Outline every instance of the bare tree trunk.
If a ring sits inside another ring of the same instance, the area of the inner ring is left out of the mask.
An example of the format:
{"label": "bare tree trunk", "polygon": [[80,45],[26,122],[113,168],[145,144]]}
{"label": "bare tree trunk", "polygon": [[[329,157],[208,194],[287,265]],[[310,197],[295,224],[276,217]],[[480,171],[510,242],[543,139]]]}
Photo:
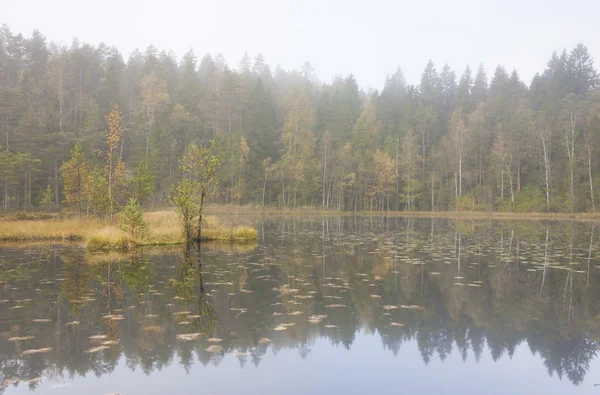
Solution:
{"label": "bare tree trunk", "polygon": [[262,200],[262,206],[264,209],[264,204],[265,196],[267,181],[267,176],[265,175],[263,187]]}
{"label": "bare tree trunk", "polygon": [[589,145],[588,146],[588,172],[590,188],[590,192],[592,208],[592,211],[595,212],[595,204],[594,198],[593,181],[592,174],[591,153],[591,149]]}
{"label": "bare tree trunk", "polygon": [[546,199],[547,211],[549,211],[550,198],[549,179],[550,176],[549,172],[550,168],[549,161],[548,149],[545,138],[543,136],[541,139],[542,141],[544,158],[545,176],[546,195]]}
{"label": "bare tree trunk", "polygon": [[434,190],[434,172],[432,172],[431,175],[431,211],[433,212],[435,211]]}
{"label": "bare tree trunk", "polygon": [[459,159],[459,190],[458,194],[460,198],[462,195],[462,152],[460,152]]}
{"label": "bare tree trunk", "polygon": [[396,211],[399,211],[399,187],[400,183],[399,170],[399,136],[397,136],[396,153],[395,163],[396,177]]}
{"label": "bare tree trunk", "polygon": [[198,241],[202,241],[201,240],[202,223],[203,217],[204,201],[206,193],[207,192],[203,191],[202,190],[201,195],[199,210],[199,215],[196,232],[196,237],[194,238]]}
{"label": "bare tree trunk", "polygon": [[57,210],[59,207],[59,186],[58,165],[58,160],[55,159],[54,174],[54,186],[55,202],[55,206]]}
{"label": "bare tree trunk", "polygon": [[571,110],[570,115],[570,130],[565,131],[565,138],[567,147],[567,151],[569,160],[570,182],[571,209],[571,213],[575,212],[574,211],[575,198],[574,177],[574,162],[575,132],[575,116]]}
{"label": "bare tree trunk", "polygon": [[322,208],[325,209],[326,188],[326,183],[327,159],[327,143],[325,140],[324,149],[324,161],[323,178],[323,182],[322,191],[323,197]]}
{"label": "bare tree trunk", "polygon": [[285,186],[283,174],[283,171],[281,171],[281,176],[282,194],[282,202],[283,200],[284,209],[288,208],[286,206],[285,190]]}
{"label": "bare tree trunk", "polygon": [[112,186],[112,150],[109,154],[109,165],[108,184],[108,188],[110,216],[111,222],[113,218],[113,207]]}

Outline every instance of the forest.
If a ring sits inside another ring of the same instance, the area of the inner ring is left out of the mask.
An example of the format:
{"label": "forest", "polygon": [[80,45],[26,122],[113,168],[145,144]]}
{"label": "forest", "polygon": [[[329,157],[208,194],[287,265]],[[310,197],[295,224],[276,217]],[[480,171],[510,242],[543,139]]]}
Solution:
{"label": "forest", "polygon": [[4,24],[0,30],[0,199],[3,211],[68,208],[104,216],[133,196],[146,208],[171,207],[174,188],[186,177],[186,159],[191,153],[210,150],[216,180],[207,192],[210,202],[287,209],[303,207],[341,211],[438,211],[463,210],[522,212],[594,212],[600,201],[600,105],[599,76],[585,44],[551,53],[545,69],[536,74],[528,85],[515,70],[465,67],[462,72],[427,62],[418,85],[407,84],[400,68],[386,78],[382,90],[363,90],[352,75],[335,77],[332,81],[321,82],[308,61],[298,70],[271,69],[262,55],[245,54],[236,66],[230,66],[221,54],[199,56],[192,49],[179,60],[174,53],[150,46],[143,51],[134,51],[126,58],[114,47],[104,44],[95,46],[75,40],[69,45],[53,43],[37,30],[29,37],[14,33]]}

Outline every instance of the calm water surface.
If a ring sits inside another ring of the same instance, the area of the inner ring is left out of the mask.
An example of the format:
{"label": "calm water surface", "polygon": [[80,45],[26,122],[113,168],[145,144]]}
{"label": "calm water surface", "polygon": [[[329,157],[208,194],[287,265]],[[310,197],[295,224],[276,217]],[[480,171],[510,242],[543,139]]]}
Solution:
{"label": "calm water surface", "polygon": [[141,250],[129,255],[89,255],[80,247],[63,245],[0,246],[0,383],[5,394],[163,394],[173,390],[183,394],[297,394],[316,393],[549,394],[600,394],[600,362],[597,355],[600,338],[600,225],[574,222],[511,222],[361,217],[258,219],[259,242],[250,246],[204,245],[201,252],[177,248]]}

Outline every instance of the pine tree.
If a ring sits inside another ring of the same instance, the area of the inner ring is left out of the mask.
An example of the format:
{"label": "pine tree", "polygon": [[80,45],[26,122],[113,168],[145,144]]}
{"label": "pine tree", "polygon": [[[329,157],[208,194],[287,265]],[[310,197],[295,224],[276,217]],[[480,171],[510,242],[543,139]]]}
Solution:
{"label": "pine tree", "polygon": [[143,212],[135,197],[131,197],[119,217],[119,228],[124,231],[130,234],[133,239],[138,235],[142,235],[149,229],[143,216]]}
{"label": "pine tree", "polygon": [[41,207],[45,209],[46,211],[50,211],[51,210],[54,203],[54,192],[52,188],[51,184],[48,184],[46,189],[45,189],[40,202]]}
{"label": "pine tree", "polygon": [[142,160],[136,168],[134,173],[128,181],[128,190],[132,198],[135,198],[140,205],[143,205],[154,191],[155,180],[147,164],[147,160]]}

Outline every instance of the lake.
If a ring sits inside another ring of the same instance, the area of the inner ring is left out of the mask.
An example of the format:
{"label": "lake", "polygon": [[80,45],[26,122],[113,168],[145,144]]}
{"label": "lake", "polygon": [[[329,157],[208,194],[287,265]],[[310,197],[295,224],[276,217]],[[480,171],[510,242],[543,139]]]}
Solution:
{"label": "lake", "polygon": [[366,217],[294,217],[255,219],[260,236],[256,245],[205,244],[200,251],[173,247],[142,249],[130,254],[91,255],[76,245],[40,245],[0,246],[0,383],[4,394],[162,394],[174,391],[184,394],[430,393],[435,394],[600,394],[600,362],[597,351],[600,340],[600,225],[582,222],[461,220],[364,216]]}

